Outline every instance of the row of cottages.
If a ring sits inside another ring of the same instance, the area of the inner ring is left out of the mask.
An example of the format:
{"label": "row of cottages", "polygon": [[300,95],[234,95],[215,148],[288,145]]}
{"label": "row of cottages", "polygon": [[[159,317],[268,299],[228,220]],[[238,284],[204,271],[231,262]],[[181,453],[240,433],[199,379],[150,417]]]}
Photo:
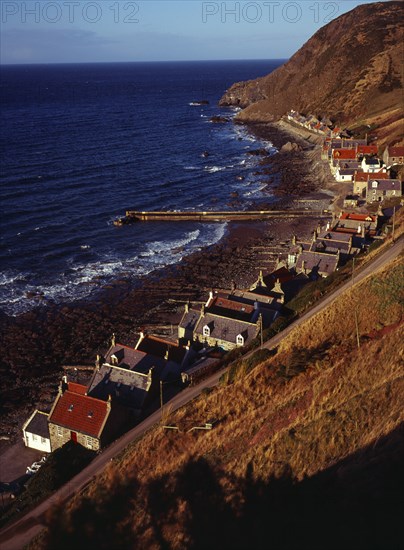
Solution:
{"label": "row of cottages", "polygon": [[345,264],[348,259],[359,252],[364,245],[376,235],[377,229],[377,216],[341,213],[339,218],[323,227],[320,226],[314,231],[312,241],[297,241],[295,236],[292,237],[292,245],[289,251],[287,261],[287,267],[299,274],[303,274],[313,280],[323,277],[328,277],[341,266]]}
{"label": "row of cottages", "polygon": [[[366,140],[348,139],[326,139],[323,145],[322,157],[329,162],[331,171],[337,181],[341,183],[347,182],[352,183],[352,194],[345,198],[344,206],[356,207],[360,199],[365,199],[367,203],[380,202],[388,198],[402,196],[402,183],[399,179],[390,177],[384,161],[377,157],[377,145],[366,145]],[[396,155],[403,151],[398,148],[387,148],[384,157],[387,161],[400,160],[399,156],[390,157],[389,152]]]}
{"label": "row of cottages", "polygon": [[49,414],[35,410],[23,427],[23,437],[26,446],[48,452],[55,450],[71,440],[89,449],[97,451],[114,439],[135,421],[158,394],[160,380],[169,380],[173,377],[179,378],[182,370],[188,365],[190,351],[173,342],[142,334],[134,348],[116,342],[114,336],[105,357],[97,356],[94,372],[86,385],[68,381],[66,376],[62,379],[57,396]]}
{"label": "row of cottages", "polygon": [[[178,327],[178,335],[179,341],[187,344],[198,343],[206,347],[219,348],[226,351],[249,344],[259,334],[261,329],[269,326],[277,317],[285,301],[285,293],[280,278],[283,274],[286,283],[286,275],[281,270],[273,272],[266,277],[260,272],[259,278],[249,290],[234,289],[215,293],[211,292],[208,301],[199,309],[192,308],[187,304],[182,318]],[[283,268],[290,278],[295,277]]]}
{"label": "row of cottages", "polygon": [[296,111],[292,110],[287,113],[286,117],[288,121],[298,125],[315,133],[326,136],[331,137],[339,137],[343,132],[342,128],[336,127],[332,128],[333,124],[328,118],[323,118],[320,120],[315,116],[310,114],[307,116],[305,116]]}

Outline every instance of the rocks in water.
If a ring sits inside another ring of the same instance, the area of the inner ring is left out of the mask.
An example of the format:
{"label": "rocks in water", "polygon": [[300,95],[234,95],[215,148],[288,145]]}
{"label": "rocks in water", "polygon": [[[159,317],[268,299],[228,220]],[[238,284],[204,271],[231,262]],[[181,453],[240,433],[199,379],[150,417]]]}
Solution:
{"label": "rocks in water", "polygon": [[44,292],[27,291],[25,294],[26,298],[30,299],[34,299],[43,300],[44,298]]}
{"label": "rocks in water", "polygon": [[239,176],[236,176],[236,179],[239,181],[244,181],[245,177],[241,175],[237,175]]}
{"label": "rocks in water", "polygon": [[204,158],[209,157],[210,153],[207,151],[203,151],[201,154],[202,158],[203,156]]}
{"label": "rocks in water", "polygon": [[236,191],[232,191],[234,192],[231,192],[230,196],[233,198],[239,198],[239,193]]}
{"label": "rocks in water", "polygon": [[246,154],[253,156],[268,156],[268,151],[264,148],[258,148],[260,149],[255,149],[247,151]]}
{"label": "rocks in water", "polygon": [[225,117],[218,115],[214,115],[216,116],[212,116],[209,120],[213,123],[225,123],[230,122],[231,119],[229,117]]}
{"label": "rocks in water", "polygon": [[297,152],[302,150],[302,147],[298,144],[294,142],[289,142],[289,141],[283,145],[280,150],[280,152]]}

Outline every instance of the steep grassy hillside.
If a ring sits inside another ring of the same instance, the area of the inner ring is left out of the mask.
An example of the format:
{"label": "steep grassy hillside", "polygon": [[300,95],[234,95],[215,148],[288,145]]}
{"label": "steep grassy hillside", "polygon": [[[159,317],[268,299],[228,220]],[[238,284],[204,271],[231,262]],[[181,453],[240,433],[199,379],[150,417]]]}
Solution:
{"label": "steep grassy hillside", "polygon": [[[180,432],[165,431],[158,426],[129,447],[106,471],[69,505],[55,508],[49,518],[49,531],[31,547],[67,549],[73,547],[175,549],[235,548],[304,549],[391,549],[399,547],[402,511],[400,484],[404,454],[402,433],[404,382],[403,356],[404,260],[402,256],[384,270],[356,285],[328,308],[291,334],[253,370],[240,369],[234,382],[225,377],[219,388],[205,391],[199,399],[171,416],[167,410],[165,420],[180,427]],[[215,421],[213,430],[186,432],[193,426]],[[358,349],[356,325],[360,336]]]}
{"label": "steep grassy hillside", "polygon": [[292,108],[301,112],[334,117],[340,123],[346,126],[352,125],[367,126],[384,142],[400,142],[403,138],[403,39],[404,3],[396,1],[362,5],[334,20],[319,30],[287,63],[269,75],[252,81],[236,83],[226,92],[221,101],[221,105],[237,105],[244,108],[237,118],[245,122],[269,121],[282,115]]}

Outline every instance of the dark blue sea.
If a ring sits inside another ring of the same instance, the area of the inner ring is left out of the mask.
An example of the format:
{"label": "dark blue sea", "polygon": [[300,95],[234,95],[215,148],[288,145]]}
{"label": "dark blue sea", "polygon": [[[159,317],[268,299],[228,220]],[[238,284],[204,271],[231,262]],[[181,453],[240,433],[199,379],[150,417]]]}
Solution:
{"label": "dark blue sea", "polygon": [[[262,182],[252,175],[259,158],[245,154],[250,148],[271,147],[270,143],[256,142],[246,129],[233,123],[215,124],[209,121],[215,115],[233,117],[236,110],[219,108],[217,104],[222,94],[233,82],[265,75],[281,64],[280,60],[248,61],[3,66],[1,70],[1,179],[0,308],[8,314],[18,314],[42,303],[70,301],[90,295],[110,280],[119,277],[137,278],[157,268],[177,262],[186,254],[218,241],[226,231],[226,224],[164,223],[143,223],[117,228],[112,222],[129,208],[140,210],[181,209],[229,209],[230,197],[237,191],[245,207],[262,198]],[[208,100],[210,105],[191,105],[198,100]]]}

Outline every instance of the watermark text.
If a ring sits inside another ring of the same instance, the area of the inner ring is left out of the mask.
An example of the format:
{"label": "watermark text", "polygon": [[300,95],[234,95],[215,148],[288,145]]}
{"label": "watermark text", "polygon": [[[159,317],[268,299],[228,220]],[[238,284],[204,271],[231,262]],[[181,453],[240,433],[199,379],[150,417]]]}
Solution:
{"label": "watermark text", "polygon": [[241,22],[252,23],[264,22],[272,24],[278,21],[282,20],[288,23],[296,23],[302,20],[303,16],[309,13],[314,23],[327,24],[339,14],[339,4],[336,2],[295,2],[265,1],[263,2],[202,2],[202,22],[205,23],[216,21],[223,23],[239,23]]}
{"label": "watermark text", "polygon": [[72,24],[81,21],[92,24],[98,23],[99,21],[107,19],[116,23],[139,23],[138,17],[140,10],[138,3],[130,1],[126,2],[117,1],[113,2],[104,2],[84,1],[61,1],[42,1],[28,2],[6,1],[1,2],[1,21],[3,24],[10,23],[17,21],[23,23],[54,23],[63,22]]}

